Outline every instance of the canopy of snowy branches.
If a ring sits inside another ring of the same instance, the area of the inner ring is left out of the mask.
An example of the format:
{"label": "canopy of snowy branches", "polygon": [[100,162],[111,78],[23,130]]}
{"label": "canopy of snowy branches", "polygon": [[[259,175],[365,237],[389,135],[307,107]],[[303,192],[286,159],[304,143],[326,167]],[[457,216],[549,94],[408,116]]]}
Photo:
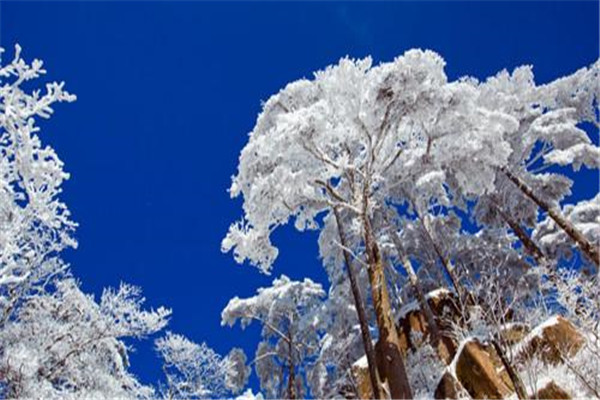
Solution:
{"label": "canopy of snowy branches", "polygon": [[[553,173],[525,173],[533,158],[542,158],[545,165],[571,165],[576,170],[582,165],[597,168],[599,149],[577,123],[590,122],[598,126],[595,106],[599,91],[598,63],[549,84],[535,85],[531,66],[519,67],[512,73],[504,71],[481,82],[468,76],[452,82],[445,77],[443,57],[431,51],[411,50],[391,62],[374,66],[371,59],[355,60],[344,58],[338,64],[317,72],[312,80],[302,79],[289,84],[266,102],[240,158],[238,170],[230,189],[231,197],[244,196],[243,218],[232,225],[222,244],[223,251],[232,251],[238,263],[247,260],[265,273],[269,272],[279,250],[270,241],[271,232],[292,219],[297,230],[319,228],[319,214],[340,206],[353,218],[361,214],[367,191],[369,203],[366,212],[370,215],[407,202],[422,214],[433,206],[465,208],[465,201],[498,192],[509,210],[521,201],[507,192],[505,179],[498,175],[498,169],[507,166],[522,171],[527,182],[543,191],[551,202],[560,201],[569,191],[569,179]],[[348,231],[357,233],[357,223],[348,220]],[[329,238],[321,240],[322,246],[337,242]]]}

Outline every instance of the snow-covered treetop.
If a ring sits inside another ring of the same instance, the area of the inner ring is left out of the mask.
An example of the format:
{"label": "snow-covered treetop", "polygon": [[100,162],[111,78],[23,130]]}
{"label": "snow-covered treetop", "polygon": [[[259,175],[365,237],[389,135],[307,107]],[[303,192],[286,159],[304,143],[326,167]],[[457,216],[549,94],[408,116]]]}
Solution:
{"label": "snow-covered treetop", "polygon": [[28,93],[21,87],[23,83],[34,80],[45,74],[42,61],[34,60],[29,64],[21,56],[21,49],[17,44],[12,62],[0,66],[0,291],[6,285],[18,283],[30,278],[34,280],[43,277],[40,267],[49,264],[45,262],[66,247],[75,247],[76,243],[71,234],[76,225],[72,220],[66,205],[59,200],[62,182],[70,176],[63,169],[63,164],[51,147],[43,146],[38,135],[39,129],[36,123],[36,118],[48,118],[52,115],[54,102],[74,102],[75,97],[64,90],[64,83],[47,83],[44,91],[36,89]]}
{"label": "snow-covered treetop", "polygon": [[[168,398],[183,398],[187,399],[208,398],[221,398],[228,395],[232,391],[238,391],[239,387],[233,387],[227,379],[232,368],[232,364],[229,358],[221,356],[204,343],[200,344],[195,343],[181,335],[168,332],[165,336],[156,340],[155,344],[158,352],[164,361],[164,369],[167,381],[166,394]],[[241,386],[245,384],[244,378]]]}
{"label": "snow-covered treetop", "polygon": [[[570,204],[565,205],[562,210],[565,217],[581,232],[582,232],[591,243],[600,243],[600,194],[589,200],[583,200],[574,205]],[[533,232],[532,237],[540,246],[547,255],[554,258],[564,257],[569,258],[572,256],[572,244],[566,233],[549,217],[547,217],[539,222]]]}
{"label": "snow-covered treetop", "polygon": [[300,313],[304,310],[309,309],[319,304],[320,300],[325,296],[325,292],[320,284],[318,284],[307,278],[302,281],[293,281],[283,274],[282,276],[274,280],[272,286],[258,289],[256,296],[245,299],[241,299],[237,296],[230,300],[221,315],[223,325],[232,326],[239,319],[243,329],[254,320],[267,322],[271,327],[265,326],[265,330],[269,331],[272,327],[280,325],[283,320],[297,320]]}
{"label": "snow-covered treetop", "polygon": [[366,203],[369,218],[376,209],[409,202],[424,214],[432,202],[442,206],[462,205],[465,198],[475,198],[496,189],[498,168],[509,166],[520,166],[530,159],[536,142],[546,143],[540,156],[548,163],[595,166],[597,149],[577,124],[584,119],[597,123],[593,104],[598,95],[598,64],[581,70],[570,77],[542,86],[535,85],[530,67],[518,67],[512,75],[504,71],[482,82],[470,78],[448,81],[442,57],[431,51],[411,50],[391,62],[373,66],[371,59],[355,60],[344,58],[337,64],[315,73],[313,80],[303,79],[289,84],[266,102],[239,160],[238,173],[234,176],[230,191],[232,197],[244,196],[243,218],[232,225],[222,244],[222,251],[232,251],[237,262],[242,263],[246,260],[268,274],[279,250],[270,241],[270,232],[292,220],[298,230],[318,228],[317,216],[336,207],[346,211],[345,225],[350,234],[359,227],[352,221],[360,216]]}

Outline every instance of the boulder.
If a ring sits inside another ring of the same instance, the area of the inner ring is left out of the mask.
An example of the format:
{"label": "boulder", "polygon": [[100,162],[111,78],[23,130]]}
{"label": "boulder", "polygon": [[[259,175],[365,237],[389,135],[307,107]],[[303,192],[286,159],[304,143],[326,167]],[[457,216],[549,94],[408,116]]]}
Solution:
{"label": "boulder", "polygon": [[517,359],[520,361],[525,361],[535,356],[539,357],[543,361],[552,365],[556,365],[563,362],[564,357],[568,358],[573,356],[577,353],[584,343],[584,339],[575,326],[568,320],[560,316],[554,316],[549,319],[535,328],[519,343],[516,346]]}
{"label": "boulder", "polygon": [[[456,296],[451,292],[445,289],[437,289],[426,294],[427,301],[430,306],[442,333],[441,343],[439,351],[450,354],[443,354],[443,358],[452,359],[456,350],[456,344],[449,334],[443,334],[450,331],[447,319],[458,321],[460,313],[456,305]],[[397,325],[398,332],[401,351],[406,355],[408,351],[415,351],[425,341],[429,339],[429,333],[425,315],[419,307],[418,302],[414,301],[406,305],[400,310]],[[416,340],[417,336],[421,339]]]}
{"label": "boulder", "polygon": [[551,400],[566,399],[570,399],[572,398],[567,392],[557,385],[554,381],[550,381],[549,383],[537,392],[533,399],[546,399]]}
{"label": "boulder", "polygon": [[455,369],[455,374],[458,380],[473,399],[474,398],[502,399],[514,391],[510,384],[506,372],[497,364],[501,364],[494,350],[489,346],[485,346],[476,339],[472,339],[462,345],[460,353],[453,362]]}
{"label": "boulder", "polygon": [[374,397],[373,395],[368,368],[368,365],[366,356],[363,356],[352,365],[351,371],[355,381],[356,385],[357,395],[359,399],[371,399]]}
{"label": "boulder", "polygon": [[531,330],[527,324],[519,323],[510,323],[501,327],[500,331],[500,335],[503,341],[509,345],[513,345],[519,342],[525,338],[529,334]]}
{"label": "boulder", "polygon": [[438,384],[434,393],[434,399],[458,399],[464,397],[464,389],[458,380],[450,372],[446,371],[442,376]]}

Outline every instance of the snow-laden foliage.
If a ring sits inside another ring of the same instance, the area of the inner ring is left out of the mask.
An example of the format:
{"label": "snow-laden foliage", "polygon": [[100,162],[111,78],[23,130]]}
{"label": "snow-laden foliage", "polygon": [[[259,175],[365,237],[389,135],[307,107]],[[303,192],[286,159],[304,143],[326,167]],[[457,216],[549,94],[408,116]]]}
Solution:
{"label": "snow-laden foliage", "polygon": [[370,59],[358,60],[342,59],[339,64],[316,73],[313,81],[303,80],[292,83],[267,101],[247,144],[242,152],[238,169],[230,190],[232,196],[244,195],[244,218],[233,225],[223,242],[223,251],[233,250],[237,261],[242,262],[246,259],[267,273],[278,252],[270,242],[269,236],[273,229],[293,218],[297,230],[317,228],[316,215],[335,206],[342,206],[359,213],[368,197],[369,213],[391,201],[401,204],[404,200],[403,188],[417,184],[424,198],[436,197],[439,201],[447,203],[444,186],[444,177],[453,179],[463,193],[470,195],[479,194],[494,187],[495,167],[507,164],[511,146],[501,138],[517,130],[518,122],[509,116],[477,105],[478,87],[469,81],[448,82],[444,70],[444,60],[432,51],[411,50],[390,63],[373,66]]}
{"label": "snow-laden foliage", "polygon": [[283,275],[273,281],[272,286],[258,289],[255,296],[244,299],[236,297],[231,300],[222,312],[222,325],[232,326],[239,320],[243,329],[253,321],[259,322],[262,326],[262,340],[258,346],[254,362],[256,372],[260,380],[261,387],[267,397],[284,398],[303,397],[305,384],[304,373],[304,364],[318,352],[319,338],[317,328],[319,324],[317,310],[325,293],[321,285],[307,279],[300,281],[293,281]]}
{"label": "snow-laden foliage", "polygon": [[171,311],[161,308],[151,312],[140,309],[143,301],[137,288],[123,284],[117,290],[105,289],[99,303],[81,291],[73,279],[64,279],[57,282],[53,291],[29,297],[18,310],[14,319],[8,322],[0,331],[0,365],[3,396],[10,398],[143,398],[153,396],[153,389],[140,384],[128,370],[129,365],[128,356],[129,349],[123,340],[131,338],[142,338],[163,328]]}
{"label": "snow-laden foliage", "polygon": [[21,47],[16,46],[14,56],[10,62],[0,65],[0,305],[3,319],[7,319],[22,288],[42,280],[64,268],[57,256],[60,251],[67,247],[77,247],[72,232],[76,225],[71,219],[68,207],[59,200],[62,182],[70,177],[63,169],[63,163],[51,147],[42,145],[37,119],[51,117],[55,103],[75,101],[75,97],[64,90],[64,83],[47,83],[44,90],[36,89],[28,91],[22,87],[26,84],[29,88],[34,81],[46,73],[41,60],[33,60],[30,64],[21,57]]}
{"label": "snow-laden foliage", "polygon": [[245,363],[245,355],[238,349],[234,349],[229,357],[222,357],[204,343],[198,345],[181,335],[168,332],[165,336],[156,340],[156,349],[164,361],[163,368],[166,378],[165,397],[170,399],[177,398],[193,399],[212,398],[220,398],[239,391],[246,383],[248,372]]}
{"label": "snow-laden foliage", "polygon": [[[600,193],[590,200],[583,200],[574,205],[570,204],[564,205],[562,211],[563,215],[593,243],[600,243]],[[537,224],[536,228],[532,234],[532,237],[549,257],[559,259],[560,257],[571,258],[573,254],[572,244],[565,232],[550,218],[548,216]]]}
{"label": "snow-laden foliage", "polygon": [[[445,61],[433,51],[411,50],[389,63],[374,65],[371,59],[357,60],[345,58],[308,78],[290,83],[266,102],[243,150],[230,190],[231,197],[243,196],[243,217],[232,225],[222,243],[222,251],[231,252],[238,263],[248,262],[264,273],[270,273],[279,251],[271,242],[271,232],[291,221],[297,230],[320,229],[319,250],[331,284],[330,297],[320,311],[324,329],[320,354],[309,373],[312,393],[325,397],[353,392],[353,383],[338,366],[346,364],[343,351],[362,351],[355,341],[358,337],[345,274],[349,258],[357,265],[359,278],[375,267],[369,241],[376,241],[387,267],[385,280],[392,308],[399,308],[398,297],[410,297],[446,285],[454,292],[461,314],[456,334],[491,342],[507,363],[513,362],[500,332],[514,322],[533,326],[545,317],[558,290],[557,272],[575,251],[586,264],[598,265],[597,199],[561,208],[561,202],[571,194],[573,179],[554,167],[597,168],[600,151],[591,138],[589,126],[599,127],[600,62],[543,85],[536,84],[531,65],[501,72],[481,81],[467,76],[450,82],[444,71]],[[400,286],[409,283],[411,292]],[[549,216],[540,222],[542,212]]]}
{"label": "snow-laden foliage", "polygon": [[[270,241],[270,233],[293,218],[297,230],[318,228],[316,216],[334,206],[342,206],[359,214],[365,199],[361,192],[368,191],[369,215],[377,208],[409,201],[425,212],[431,200],[442,206],[464,206],[463,199],[496,193],[509,211],[522,210],[515,220],[534,225],[538,209],[499,173],[499,168],[510,167],[522,173],[542,157],[547,164],[597,167],[598,149],[578,124],[583,121],[597,123],[598,63],[548,85],[536,86],[531,67],[519,67],[511,74],[504,71],[482,82],[467,77],[450,83],[444,72],[444,60],[432,51],[411,50],[390,63],[373,66],[370,59],[358,60],[342,59],[338,64],[316,73],[314,79],[292,82],[266,102],[240,158],[240,162],[230,190],[232,197],[244,197],[244,215],[241,221],[234,223],[222,244],[223,251],[233,251],[237,262],[248,261],[268,273],[278,251]],[[562,175],[527,173],[521,177],[553,205],[569,193],[569,180]],[[350,230],[360,228],[355,222],[347,221]]]}

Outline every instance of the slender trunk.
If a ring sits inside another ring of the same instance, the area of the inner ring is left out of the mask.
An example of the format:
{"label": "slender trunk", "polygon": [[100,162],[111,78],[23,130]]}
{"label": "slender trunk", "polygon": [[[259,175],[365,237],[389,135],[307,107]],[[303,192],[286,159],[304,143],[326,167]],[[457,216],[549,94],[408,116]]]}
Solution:
{"label": "slender trunk", "polygon": [[513,231],[519,239],[523,245],[524,249],[532,256],[533,256],[537,264],[539,265],[547,263],[546,257],[541,250],[533,241],[529,236],[525,230],[520,226],[520,224],[503,211],[500,206],[496,204],[495,207],[496,210],[500,216]]}
{"label": "slender trunk", "polygon": [[392,235],[392,240],[399,256],[402,260],[403,266],[409,278],[409,281],[415,293],[421,309],[425,317],[428,327],[432,347],[437,351],[442,359],[446,364],[450,362],[451,352],[445,346],[441,349],[440,345],[443,344],[439,327],[439,325],[435,319],[434,315],[423,291],[417,276],[410,260],[403,252],[397,235],[394,231]]}
{"label": "slender trunk", "polygon": [[297,399],[296,392],[296,386],[295,368],[294,364],[292,335],[290,333],[288,342],[289,362],[289,368],[288,372],[289,374],[288,378],[287,399]]}
{"label": "slender trunk", "polygon": [[[419,216],[426,235],[432,246],[444,270],[449,276],[457,296],[460,302],[464,302],[468,305],[475,305],[477,302],[474,296],[469,290],[465,289],[457,278],[455,273],[455,269],[450,261],[443,254],[439,246],[433,236],[431,232],[429,221],[427,217],[423,218]],[[468,322],[468,315],[461,316],[464,323]]]}
{"label": "slender trunk", "polygon": [[348,252],[348,248],[346,238],[341,225],[341,219],[337,208],[333,209],[341,245],[343,246],[343,253],[355,305],[357,311],[364,349],[367,360],[369,374],[373,395],[375,399],[382,399],[376,363],[375,351],[369,329],[367,317],[361,292],[357,282],[351,258]]}
{"label": "slender trunk", "polygon": [[407,256],[403,256],[402,258],[404,266],[419,303],[421,309],[425,317],[427,323],[430,336],[431,345],[438,353],[443,362],[447,364],[451,363],[452,351],[446,347],[445,343],[442,341],[441,332],[432,310],[427,300],[411,262]]}
{"label": "slender trunk", "polygon": [[297,398],[296,394],[295,375],[295,368],[292,362],[289,366],[288,388],[288,399],[295,399]]}
{"label": "slender trunk", "polygon": [[537,205],[548,214],[579,247],[582,252],[598,267],[600,267],[600,252],[598,248],[589,241],[575,226],[562,215],[560,211],[553,207],[535,194],[531,188],[521,179],[515,175],[506,167],[501,167],[500,171],[510,180],[528,197]]}
{"label": "slender trunk", "polygon": [[519,399],[523,400],[528,398],[524,383],[516,370],[512,364],[508,359],[503,349],[495,338],[491,342],[499,357],[513,384],[516,393]]}
{"label": "slender trunk", "polygon": [[392,399],[412,399],[412,394],[399,344],[397,329],[392,317],[392,312],[383,265],[379,248],[374,238],[370,222],[366,213],[367,205],[365,200],[363,204],[363,218],[365,243],[368,265],[368,272],[379,333],[379,344],[382,351],[382,362]]}
{"label": "slender trunk", "polygon": [[449,277],[456,293],[460,298],[461,294],[461,287],[455,274],[454,269],[450,262],[444,257],[440,248],[437,243],[434,239],[430,231],[428,219],[422,219],[423,223],[423,227],[427,237],[432,245],[432,246],[446,273]]}
{"label": "slender trunk", "polygon": [[[495,208],[498,213],[505,222],[513,231],[521,242],[524,248],[535,260],[538,266],[548,266],[549,264],[548,260],[539,247],[530,237],[520,224],[503,211],[500,206],[496,202]],[[555,271],[553,271],[547,268],[548,279],[555,284],[557,283],[558,277]]]}

